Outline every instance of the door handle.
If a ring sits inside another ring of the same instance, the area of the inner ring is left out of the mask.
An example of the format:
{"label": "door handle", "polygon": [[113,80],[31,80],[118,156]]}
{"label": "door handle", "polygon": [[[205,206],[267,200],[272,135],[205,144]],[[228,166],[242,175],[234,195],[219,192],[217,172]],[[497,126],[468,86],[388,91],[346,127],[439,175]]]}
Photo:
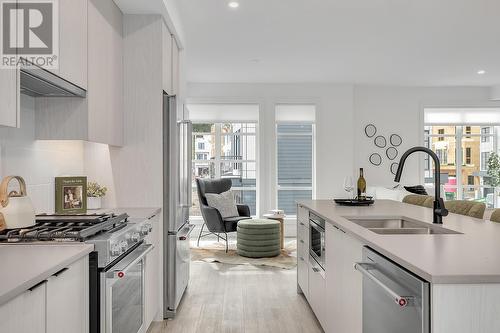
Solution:
{"label": "door handle", "polygon": [[396,304],[403,308],[407,306],[411,302],[414,300],[415,296],[404,296],[400,295],[394,291],[386,285],[366,269],[365,266],[374,266],[371,264],[358,262],[354,264],[354,269],[358,270],[362,275],[366,277],[372,281],[384,291],[389,297],[393,299]]}

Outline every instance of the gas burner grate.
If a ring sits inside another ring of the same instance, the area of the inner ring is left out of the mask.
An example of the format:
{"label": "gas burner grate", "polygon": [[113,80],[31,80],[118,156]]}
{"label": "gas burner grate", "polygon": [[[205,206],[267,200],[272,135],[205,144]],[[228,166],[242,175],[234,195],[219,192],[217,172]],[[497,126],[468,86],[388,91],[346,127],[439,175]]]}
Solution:
{"label": "gas burner grate", "polygon": [[15,242],[44,241],[83,241],[102,232],[117,228],[127,223],[128,219],[128,214],[114,215],[109,214],[105,215],[75,215],[71,216],[53,215],[38,215],[36,219],[36,225],[28,228],[5,230],[0,233],[0,241]]}

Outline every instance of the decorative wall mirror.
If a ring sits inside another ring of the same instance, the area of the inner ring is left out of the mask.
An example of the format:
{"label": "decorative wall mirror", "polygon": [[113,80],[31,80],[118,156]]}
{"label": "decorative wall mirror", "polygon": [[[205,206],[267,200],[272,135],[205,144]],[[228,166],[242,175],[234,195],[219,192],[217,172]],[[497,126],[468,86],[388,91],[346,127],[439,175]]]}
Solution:
{"label": "decorative wall mirror", "polygon": [[372,138],[377,132],[377,128],[372,124],[368,124],[365,128],[365,133],[367,137]]}
{"label": "decorative wall mirror", "polygon": [[390,167],[390,172],[394,175],[396,175],[399,164],[400,163],[392,163]]}
{"label": "decorative wall mirror", "polygon": [[382,136],[378,136],[374,139],[374,143],[377,147],[381,148],[385,148],[387,144],[386,138]]}
{"label": "decorative wall mirror", "polygon": [[398,155],[398,151],[397,149],[393,147],[388,147],[386,151],[386,155],[389,160],[394,160]]}
{"label": "decorative wall mirror", "polygon": [[376,153],[373,153],[369,158],[370,163],[376,166],[380,166],[382,162],[382,158],[380,154]]}
{"label": "decorative wall mirror", "polygon": [[390,143],[391,145],[396,147],[401,145],[402,143],[402,139],[399,135],[395,134],[392,134],[390,137]]}

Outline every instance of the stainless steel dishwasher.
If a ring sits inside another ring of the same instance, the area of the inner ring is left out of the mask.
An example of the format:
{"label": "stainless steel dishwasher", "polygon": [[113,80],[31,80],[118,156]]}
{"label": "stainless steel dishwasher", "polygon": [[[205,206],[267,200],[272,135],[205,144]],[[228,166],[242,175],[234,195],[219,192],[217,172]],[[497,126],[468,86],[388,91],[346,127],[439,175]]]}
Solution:
{"label": "stainless steel dishwasher", "polygon": [[430,294],[429,283],[423,280],[369,248],[365,247],[363,251],[363,262],[355,263],[355,267],[363,276],[363,333],[430,333]]}

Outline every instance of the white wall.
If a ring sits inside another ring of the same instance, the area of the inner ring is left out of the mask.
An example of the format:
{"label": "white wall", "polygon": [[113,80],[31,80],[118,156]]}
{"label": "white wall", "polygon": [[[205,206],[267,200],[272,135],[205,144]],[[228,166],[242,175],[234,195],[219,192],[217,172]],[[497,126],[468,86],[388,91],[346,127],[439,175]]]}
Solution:
{"label": "white wall", "polygon": [[[59,176],[76,175],[80,176],[84,174],[83,165],[83,143],[79,141],[45,141],[35,140],[35,130],[34,99],[21,94],[21,125],[20,129],[14,128],[0,127],[0,147],[1,151],[0,174],[2,178],[9,175],[18,175],[24,178],[28,187],[27,191],[33,202],[38,213],[54,211],[55,186],[54,177]],[[18,187],[14,180],[12,185]]]}
{"label": "white wall", "polygon": [[275,208],[276,202],[275,194],[276,175],[268,171],[275,170],[276,153],[274,144],[268,145],[264,142],[275,142],[275,105],[281,103],[316,103],[316,195],[318,199],[332,198],[343,194],[342,184],[344,176],[352,173],[353,151],[352,135],[353,121],[353,89],[352,85],[330,84],[222,84],[188,83],[186,98],[187,103],[213,103],[217,102],[256,103],[260,105],[259,120],[259,141],[265,143],[258,146],[262,148],[258,153],[258,183],[260,195],[258,199],[259,212],[264,213],[271,209]]}
{"label": "white wall", "polygon": [[[388,171],[391,163],[385,156],[385,150],[377,148],[373,143],[373,139],[367,138],[364,133],[364,127],[371,122],[377,127],[379,133],[383,135],[388,139],[389,135],[393,133],[399,134],[403,140],[403,144],[398,148],[399,154],[394,162],[398,162],[401,155],[406,149],[415,146],[423,146],[423,107],[428,106],[479,106],[496,105],[489,101],[489,89],[478,87],[465,87],[435,88],[367,86],[354,86],[354,125],[353,136],[355,153],[354,158],[354,166],[359,167],[364,167],[368,185],[394,186],[394,176]],[[408,158],[402,178],[402,184],[422,184],[423,173],[418,164],[424,160],[416,155]],[[368,159],[372,152],[378,152],[384,157],[383,164],[377,167],[370,164]]]}

